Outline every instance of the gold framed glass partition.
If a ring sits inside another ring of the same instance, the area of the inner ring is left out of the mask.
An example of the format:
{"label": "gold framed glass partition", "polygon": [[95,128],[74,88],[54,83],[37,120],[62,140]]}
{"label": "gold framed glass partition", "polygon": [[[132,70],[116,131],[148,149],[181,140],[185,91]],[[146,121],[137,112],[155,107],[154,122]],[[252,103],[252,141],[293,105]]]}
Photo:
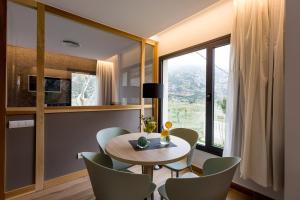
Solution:
{"label": "gold framed glass partition", "polygon": [[[89,110],[114,109],[141,109],[144,104],[141,93],[141,89],[143,82],[155,81],[153,73],[156,66],[154,60],[158,58],[154,53],[157,42],[139,37],[66,12],[40,3],[20,0],[11,0],[8,7],[12,9],[19,8],[21,12],[8,12],[8,18],[12,14],[13,18],[23,18],[22,27],[13,21],[8,19],[8,31],[11,38],[19,38],[20,42],[25,37],[31,38],[31,45],[24,46],[12,43],[8,39],[7,111],[11,113],[18,112],[35,112],[37,100],[37,76],[36,72],[37,38],[37,32],[44,28],[44,73],[43,86],[45,112],[68,112]],[[17,13],[23,13],[29,15],[28,9],[33,10],[39,4],[43,5],[45,18],[43,27],[37,27],[37,17],[31,14],[31,18],[19,16],[13,16]],[[29,31],[23,31],[23,38],[17,35],[24,27]],[[149,107],[152,100],[145,100],[145,104]],[[28,63],[20,63],[21,58]],[[19,27],[14,32],[13,26]],[[32,69],[25,71],[25,66]]]}
{"label": "gold framed glass partition", "polygon": [[[49,6],[30,0],[8,0],[8,15],[7,26],[8,32],[7,49],[7,68],[6,115],[17,115],[32,114],[35,119],[35,166],[34,170],[35,174],[34,184],[27,187],[7,192],[6,196],[10,197],[34,190],[42,190],[46,184],[44,177],[45,150],[45,117],[48,113],[81,112],[116,110],[136,110],[142,114],[144,113],[144,108],[153,108],[152,104],[146,100],[146,106],[142,97],[142,86],[144,82],[158,81],[158,69],[157,42],[130,34]],[[101,94],[97,91],[102,85]],[[154,103],[154,114],[157,108]],[[106,80],[111,80],[109,85]],[[86,37],[78,37],[81,35]]]}
{"label": "gold framed glass partition", "polygon": [[36,94],[29,91],[27,74],[32,74],[30,75],[36,76],[37,48],[36,49],[37,41],[37,10],[34,8],[22,5],[14,2],[8,1],[7,6],[7,77],[7,107],[36,107]]}
{"label": "gold framed glass partition", "polygon": [[45,62],[44,66],[45,96],[45,106],[49,107],[82,106],[102,106],[125,105],[141,105],[141,100],[140,88],[141,84],[141,47],[140,42],[86,25],[82,23],[59,16],[52,13],[46,12],[45,19]]}

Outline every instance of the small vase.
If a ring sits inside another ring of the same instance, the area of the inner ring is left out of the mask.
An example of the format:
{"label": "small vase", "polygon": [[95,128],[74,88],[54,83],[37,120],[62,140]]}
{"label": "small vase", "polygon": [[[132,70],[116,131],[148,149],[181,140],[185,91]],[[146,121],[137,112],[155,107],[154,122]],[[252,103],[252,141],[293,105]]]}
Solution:
{"label": "small vase", "polygon": [[170,142],[170,136],[169,135],[167,136],[161,136],[160,141],[161,144],[164,145],[168,145]]}
{"label": "small vase", "polygon": [[149,137],[150,139],[149,135],[152,133],[150,132],[144,132],[145,134],[145,136],[148,142],[149,145],[150,143]]}

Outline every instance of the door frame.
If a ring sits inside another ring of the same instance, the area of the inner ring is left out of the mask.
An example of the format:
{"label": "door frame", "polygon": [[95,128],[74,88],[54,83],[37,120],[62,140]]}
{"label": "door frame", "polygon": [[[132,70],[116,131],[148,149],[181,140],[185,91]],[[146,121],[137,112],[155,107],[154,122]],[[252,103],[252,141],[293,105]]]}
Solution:
{"label": "door frame", "polygon": [[[225,45],[230,44],[230,35],[226,35],[221,37],[205,42],[186,48],[164,55],[159,57],[159,83],[163,84],[163,61],[172,58],[180,56],[197,51],[202,49],[206,49],[207,53],[207,57],[206,68],[207,71],[206,76],[206,122],[205,141],[205,145],[197,144],[196,148],[198,149],[215,155],[222,156],[223,152],[223,149],[215,146],[213,146],[213,126],[214,126],[213,122],[214,112],[213,108],[214,98],[214,81],[213,77],[214,61],[213,49]],[[161,131],[163,124],[162,125],[163,113],[163,101],[159,99],[158,123],[159,131]]]}

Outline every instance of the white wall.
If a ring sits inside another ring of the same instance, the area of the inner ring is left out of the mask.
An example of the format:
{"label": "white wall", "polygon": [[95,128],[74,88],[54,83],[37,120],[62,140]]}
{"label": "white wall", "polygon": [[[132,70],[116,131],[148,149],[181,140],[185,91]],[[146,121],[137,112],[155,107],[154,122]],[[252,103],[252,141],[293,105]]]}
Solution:
{"label": "white wall", "polygon": [[231,32],[233,12],[233,4],[232,0],[222,0],[217,3],[181,22],[158,34],[157,37],[159,41],[159,56],[164,55],[178,50],[208,41],[215,38],[229,34]]}
{"label": "white wall", "polygon": [[300,119],[299,115],[300,111],[300,95],[299,91],[300,81],[300,25],[300,11],[299,13],[300,5],[300,0],[286,0],[286,23],[285,46],[285,196],[285,200],[293,200],[300,199],[300,183],[299,185],[300,177]]}
{"label": "white wall", "polygon": [[[160,33],[156,36],[159,42],[159,56],[161,56],[178,50],[198,44],[220,37],[225,35],[230,34],[232,26],[233,20],[233,0],[222,0],[217,3],[211,6],[195,15],[172,27]],[[270,189],[263,188],[253,182],[240,179],[237,174],[233,181],[245,187],[270,197],[276,199],[282,199],[283,193],[281,192],[274,192]],[[193,160],[193,164],[201,168],[205,160],[216,156],[197,150],[194,155]]]}

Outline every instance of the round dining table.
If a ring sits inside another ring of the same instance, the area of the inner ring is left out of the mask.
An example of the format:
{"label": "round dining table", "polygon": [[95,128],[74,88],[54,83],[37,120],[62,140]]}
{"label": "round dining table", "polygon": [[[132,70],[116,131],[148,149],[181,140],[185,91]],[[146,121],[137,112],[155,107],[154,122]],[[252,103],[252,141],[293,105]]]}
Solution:
{"label": "round dining table", "polygon": [[[175,136],[170,135],[171,141],[170,146],[162,146],[153,149],[149,147],[141,150],[131,144],[130,141],[136,141],[139,137],[143,136],[147,133],[131,133],[115,137],[108,142],[106,146],[106,153],[111,157],[116,160],[131,164],[138,165],[142,165],[142,174],[148,174],[153,181],[153,171],[154,165],[161,165],[170,163],[178,161],[186,157],[189,152],[190,152],[191,148],[189,143],[183,139]],[[160,138],[160,133],[152,133],[147,136],[148,139]]]}

